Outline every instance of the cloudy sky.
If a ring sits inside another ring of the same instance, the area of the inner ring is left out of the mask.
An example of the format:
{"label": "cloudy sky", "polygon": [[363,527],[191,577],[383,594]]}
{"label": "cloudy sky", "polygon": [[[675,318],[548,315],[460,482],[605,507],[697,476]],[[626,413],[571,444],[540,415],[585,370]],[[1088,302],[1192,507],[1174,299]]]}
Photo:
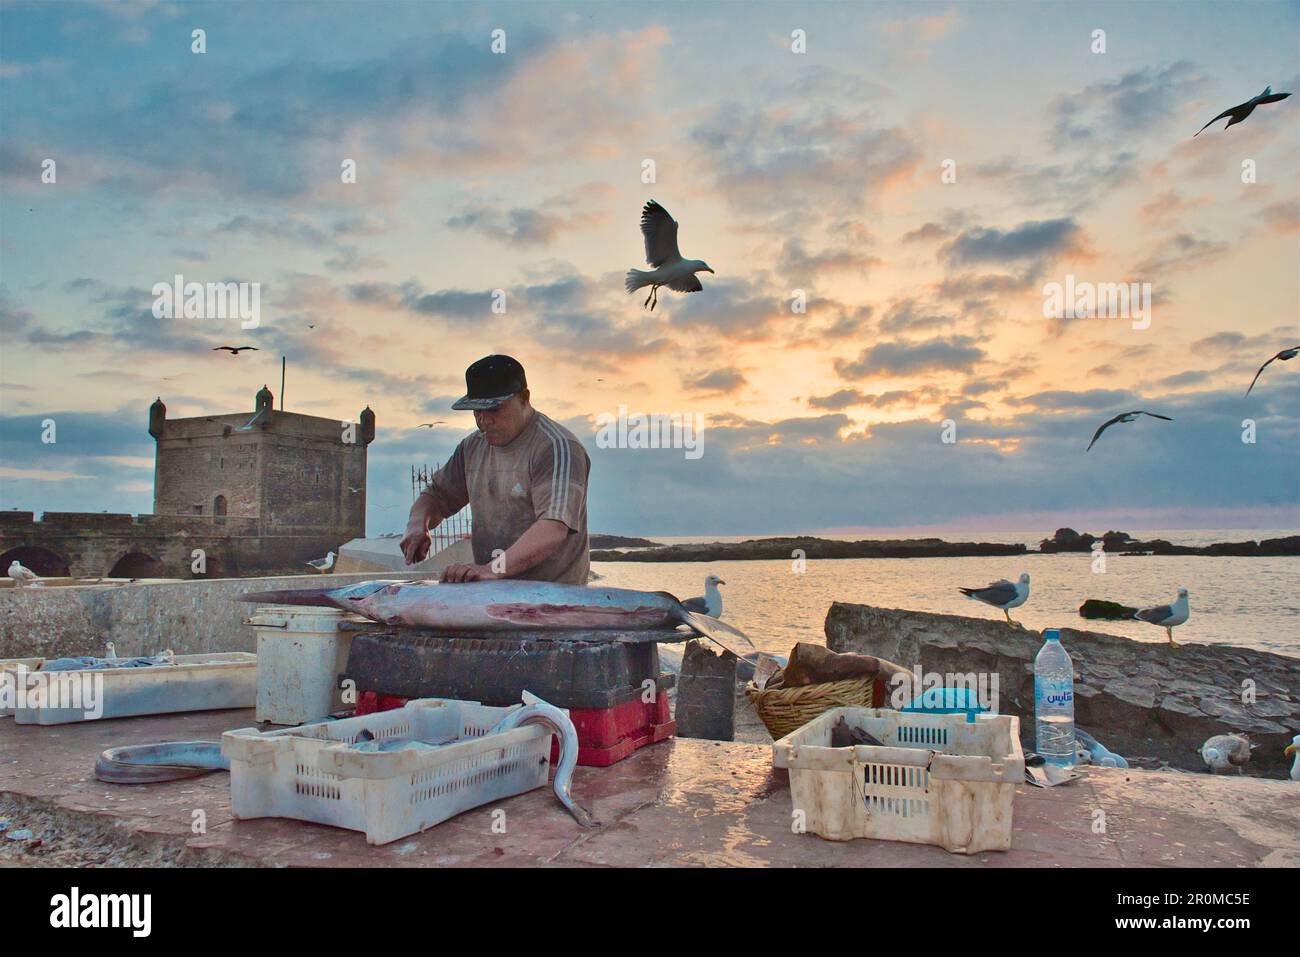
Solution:
{"label": "cloudy sky", "polygon": [[[409,465],[442,462],[473,421],[449,410],[469,362],[489,352],[511,352],[527,367],[536,406],[583,436],[593,455],[589,521],[594,531],[654,534],[734,534],[907,527],[1300,527],[1300,363],[1273,363],[1249,398],[1242,396],[1260,362],[1300,338],[1300,97],[1261,107],[1242,125],[1191,135],[1218,113],[1264,90],[1296,91],[1300,4],[880,4],[63,3],[0,5],[0,509],[150,511],[153,453],[145,412],[156,394],[176,416],[247,410],[264,382],[278,392],[280,355],[288,356],[287,410],[345,419],[373,407],[380,433],[370,452],[370,532],[395,531],[409,501]],[[682,251],[716,269],[690,297],[664,291],[653,314],[621,288],[624,271],[643,264],[638,211],[652,197],[679,219]],[[189,281],[260,283],[261,327],[243,332],[235,319],[155,319],[151,288],[179,273]],[[704,415],[704,452],[595,448],[595,418],[618,410]],[[1122,317],[1044,318],[1045,285],[1075,283],[1150,283],[1150,326]],[[1132,408],[1173,416],[1117,427],[1084,455],[1097,423]],[[258,346],[236,358],[210,349],[223,344]],[[47,418],[57,422],[57,443],[39,441]],[[492,312],[493,290],[505,290],[505,314]],[[41,182],[44,160],[55,160],[56,182]],[[205,31],[206,53],[192,52],[194,29]]]}

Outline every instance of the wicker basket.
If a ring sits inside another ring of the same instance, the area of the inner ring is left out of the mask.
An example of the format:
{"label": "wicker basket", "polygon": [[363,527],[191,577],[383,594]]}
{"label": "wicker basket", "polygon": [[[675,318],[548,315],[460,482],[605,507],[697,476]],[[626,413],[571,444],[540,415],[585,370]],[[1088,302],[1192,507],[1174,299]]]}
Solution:
{"label": "wicker basket", "polygon": [[789,688],[757,689],[752,682],[745,688],[745,694],[773,738],[779,739],[793,732],[832,708],[841,707],[874,707],[878,698],[883,699],[884,687],[883,681],[866,676],[860,678]]}

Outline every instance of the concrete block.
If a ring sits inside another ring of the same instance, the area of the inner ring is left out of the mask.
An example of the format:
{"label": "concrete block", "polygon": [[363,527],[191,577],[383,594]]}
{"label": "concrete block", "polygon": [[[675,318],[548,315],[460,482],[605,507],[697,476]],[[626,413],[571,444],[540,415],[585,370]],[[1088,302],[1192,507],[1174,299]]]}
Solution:
{"label": "concrete block", "polygon": [[678,683],[675,716],[677,737],[732,741],[735,733],[735,691],[737,658],[729,652],[716,653],[703,641],[689,641],[685,647]]}

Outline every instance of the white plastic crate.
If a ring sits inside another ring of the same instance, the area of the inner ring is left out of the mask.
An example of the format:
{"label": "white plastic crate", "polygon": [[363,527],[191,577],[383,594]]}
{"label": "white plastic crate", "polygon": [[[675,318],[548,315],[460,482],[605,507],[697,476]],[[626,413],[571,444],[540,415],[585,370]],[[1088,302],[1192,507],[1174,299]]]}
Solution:
{"label": "white plastic crate", "polygon": [[[50,725],[133,716],[252,707],[256,698],[257,656],[243,651],[206,654],[174,655],[173,664],[138,668],[113,668],[47,672],[34,670],[46,658],[0,660],[0,680],[8,684],[5,697],[14,696],[21,705],[11,711],[17,724]],[[95,693],[98,715],[86,712],[84,694]],[[44,687],[48,700],[42,701],[35,692]],[[73,684],[82,685],[79,694],[71,694]],[[17,696],[19,674],[23,684],[21,697]],[[57,707],[75,701],[74,706]]]}
{"label": "white plastic crate", "polygon": [[[309,821],[365,832],[369,844],[384,844],[421,831],[472,808],[547,785],[550,766],[551,730],[533,724],[491,736],[486,733],[514,708],[487,707],[478,703],[440,699],[418,699],[397,710],[261,733],[252,728],[224,732],[221,752],[231,761],[232,812],[237,819],[277,816]],[[369,752],[350,749],[364,729],[378,740],[397,738],[416,740],[461,739],[433,750]]]}
{"label": "white plastic crate", "polygon": [[[1019,739],[1018,717],[980,714],[970,723],[965,714],[935,714],[843,707],[830,710],[773,744],[774,766],[788,768],[794,810],[803,813],[805,830],[833,840],[868,838],[939,845],[951,852],[968,853],[1011,848],[1013,801],[1016,785],[1024,780],[1024,758]],[[842,715],[850,727],[861,728],[885,745],[830,748],[831,729]]]}

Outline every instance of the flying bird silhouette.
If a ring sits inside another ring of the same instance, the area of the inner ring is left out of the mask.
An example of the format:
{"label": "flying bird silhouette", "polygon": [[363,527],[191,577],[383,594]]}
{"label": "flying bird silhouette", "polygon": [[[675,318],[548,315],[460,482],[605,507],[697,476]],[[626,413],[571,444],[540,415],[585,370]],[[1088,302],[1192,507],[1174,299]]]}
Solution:
{"label": "flying bird silhouette", "polygon": [[652,199],[643,208],[640,227],[644,238],[646,262],[654,268],[650,271],[630,269],[625,278],[625,288],[629,294],[644,286],[651,285],[651,291],[643,305],[653,310],[657,302],[657,290],[662,284],[675,291],[685,293],[703,290],[702,284],[695,274],[700,271],[714,272],[703,260],[687,260],[682,257],[678,245],[678,224],[662,206]]}
{"label": "flying bird silhouette", "polygon": [[1245,395],[1248,396],[1253,388],[1263,370],[1271,363],[1276,360],[1287,361],[1297,356],[1300,352],[1300,346],[1282,350],[1268,360],[1260,367]]}
{"label": "flying bird silhouette", "polygon": [[1118,423],[1127,423],[1135,421],[1138,416],[1145,415],[1167,421],[1174,421],[1169,417],[1139,410],[1120,414],[1103,423],[1096,431],[1086,451],[1090,450],[1103,432],[1111,426]]}
{"label": "flying bird silhouette", "polygon": [[427,427],[431,428],[438,424],[445,424],[445,420],[438,420],[431,423],[426,423],[416,426],[420,428]]}
{"label": "flying bird silhouette", "polygon": [[242,351],[260,351],[257,347],[247,346],[234,347],[226,346],[222,346],[218,347],[214,347],[212,351],[228,351],[233,355],[237,355]]}
{"label": "flying bird silhouette", "polygon": [[1272,93],[1270,85],[1261,94],[1245,102],[1226,110],[1213,119],[1193,136],[1197,136],[1215,122],[1225,117],[1231,117],[1223,129],[1226,129],[1245,120],[1259,104],[1276,102],[1289,97],[1291,93]]}

